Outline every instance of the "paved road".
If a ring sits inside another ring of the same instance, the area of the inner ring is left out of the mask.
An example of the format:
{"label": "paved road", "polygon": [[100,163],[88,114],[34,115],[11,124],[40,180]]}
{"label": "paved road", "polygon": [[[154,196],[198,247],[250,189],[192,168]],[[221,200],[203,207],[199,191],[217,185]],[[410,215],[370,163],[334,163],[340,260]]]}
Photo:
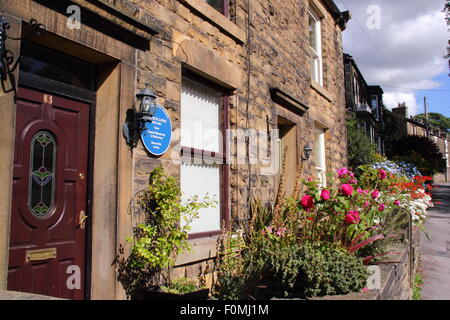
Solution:
{"label": "paved road", "polygon": [[430,210],[430,216],[425,226],[430,240],[423,234],[421,236],[421,266],[423,273],[423,277],[422,300],[450,300],[450,183],[443,183],[441,184],[435,184],[433,191],[433,199],[442,202],[442,204],[438,204]]}

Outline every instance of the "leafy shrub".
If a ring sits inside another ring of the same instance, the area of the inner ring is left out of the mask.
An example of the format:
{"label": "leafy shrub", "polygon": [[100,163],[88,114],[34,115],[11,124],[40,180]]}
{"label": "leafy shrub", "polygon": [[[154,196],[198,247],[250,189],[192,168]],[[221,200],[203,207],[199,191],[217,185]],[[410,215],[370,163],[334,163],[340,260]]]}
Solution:
{"label": "leafy shrub", "polygon": [[262,284],[256,280],[263,279],[264,285],[268,285],[276,292],[285,295],[293,288],[297,278],[299,268],[302,262],[299,255],[300,247],[296,242],[283,239],[276,239],[262,235],[253,240],[249,249],[244,253],[248,267],[252,273],[258,276],[251,282],[250,291],[252,291],[257,284]]}
{"label": "leafy shrub", "polygon": [[366,164],[371,164],[375,162],[377,158],[376,153],[377,148],[366,135],[363,131],[358,128],[356,118],[353,116],[348,118],[347,123],[348,150],[349,164],[350,167],[355,167]]}
{"label": "leafy shrub", "polygon": [[[190,229],[190,222],[197,217],[200,209],[216,205],[207,197],[201,201],[194,197],[185,201],[181,200],[181,192],[178,181],[173,177],[167,176],[161,166],[150,172],[149,185],[146,189],[139,193],[137,199],[138,205],[144,213],[144,221],[133,228],[133,237],[127,238],[127,242],[131,244],[131,253],[126,257],[124,246],[120,246],[117,259],[118,273],[118,279],[122,284],[127,294],[130,295],[135,288],[144,288],[154,284],[153,277],[162,271],[173,267],[176,256],[190,249],[188,241],[188,233]],[[165,280],[170,282],[170,278]]]}
{"label": "leafy shrub", "polygon": [[245,299],[248,297],[247,288],[248,279],[251,275],[246,272],[245,263],[242,253],[245,243],[241,233],[227,233],[219,238],[218,246],[217,277],[213,289],[213,296],[218,299],[225,300],[236,300]]}
{"label": "leafy shrub", "polygon": [[352,292],[358,292],[366,285],[368,272],[361,259],[343,249],[326,246],[318,247],[317,245],[305,244],[300,247],[298,258],[301,262],[297,279],[296,288],[296,293],[308,297],[312,296],[333,295],[346,294]]}
{"label": "leafy shrub", "polygon": [[414,136],[405,136],[394,142],[392,150],[390,154],[388,154],[389,157],[399,161],[406,161],[415,165],[422,174],[429,176],[431,176],[437,173],[445,170],[445,160],[443,154],[439,151],[439,147],[432,141],[426,137]]}
{"label": "leafy shrub", "polygon": [[187,278],[178,278],[180,279],[175,279],[170,282],[170,284],[163,286],[161,286],[161,289],[165,292],[177,294],[184,294],[192,292],[197,290],[201,288],[201,287],[196,284],[195,280]]}

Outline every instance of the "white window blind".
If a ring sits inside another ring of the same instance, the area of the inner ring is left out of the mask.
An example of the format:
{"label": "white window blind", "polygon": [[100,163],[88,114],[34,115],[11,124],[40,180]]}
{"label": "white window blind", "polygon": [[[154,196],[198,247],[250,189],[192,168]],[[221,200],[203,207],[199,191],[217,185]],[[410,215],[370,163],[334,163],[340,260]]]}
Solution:
{"label": "white window blind", "polygon": [[207,87],[190,80],[183,77],[181,101],[181,146],[195,148],[208,151],[221,152],[219,115],[220,109],[220,93]]}
{"label": "white window blind", "polygon": [[[220,107],[221,93],[184,77],[182,83],[181,112],[181,145],[206,151],[222,152],[221,140],[220,115]],[[183,196],[181,201],[186,201],[194,196],[198,196],[199,200],[203,200],[207,195],[217,202],[215,207],[204,208],[199,211],[199,217],[191,222],[191,234],[216,231],[221,230],[221,167],[220,165],[210,165],[202,162],[202,159],[185,159],[181,166],[180,173],[180,185]]]}
{"label": "white window blind", "polygon": [[215,207],[205,208],[200,210],[198,219],[194,220],[191,224],[191,229],[190,233],[197,233],[213,231],[217,231],[221,229],[221,217],[220,210],[221,206],[220,195],[220,167],[218,166],[197,165],[189,164],[182,164],[180,175],[181,189],[183,194],[182,201],[185,201],[193,196],[198,196],[200,201],[207,195],[208,195],[219,203]]}

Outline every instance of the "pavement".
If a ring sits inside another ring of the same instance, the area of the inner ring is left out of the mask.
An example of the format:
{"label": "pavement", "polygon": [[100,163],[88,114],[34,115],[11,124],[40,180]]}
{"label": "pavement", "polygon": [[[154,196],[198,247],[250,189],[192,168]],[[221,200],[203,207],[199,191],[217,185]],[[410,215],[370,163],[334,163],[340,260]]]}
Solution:
{"label": "pavement", "polygon": [[426,222],[425,227],[429,239],[421,232],[421,268],[423,275],[422,300],[450,300],[450,183],[436,183],[432,191],[433,199],[441,202],[429,210],[430,215]]}
{"label": "pavement", "polygon": [[4,290],[0,290],[0,300],[63,300],[58,298],[41,295],[22,292],[8,291]]}

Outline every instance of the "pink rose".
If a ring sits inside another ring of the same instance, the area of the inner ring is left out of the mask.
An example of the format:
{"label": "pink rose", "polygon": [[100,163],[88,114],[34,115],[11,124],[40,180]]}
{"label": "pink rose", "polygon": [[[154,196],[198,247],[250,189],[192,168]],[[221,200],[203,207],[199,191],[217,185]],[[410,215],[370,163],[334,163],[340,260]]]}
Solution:
{"label": "pink rose", "polygon": [[321,192],[321,197],[323,200],[327,200],[330,199],[330,191],[325,189],[324,188]]}
{"label": "pink rose", "polygon": [[341,193],[346,196],[350,196],[353,192],[353,187],[349,184],[343,184],[342,186],[341,184],[340,191]]}
{"label": "pink rose", "polygon": [[385,207],[386,206],[382,203],[381,205],[380,203],[378,210],[380,211],[384,211]]}
{"label": "pink rose", "polygon": [[369,206],[370,202],[369,201],[365,201],[363,205],[365,207]]}
{"label": "pink rose", "polygon": [[304,195],[301,200],[301,204],[304,209],[309,209],[313,207],[314,206],[314,202],[313,198],[309,195]]}
{"label": "pink rose", "polygon": [[349,183],[352,184],[356,184],[358,181],[355,179],[353,178],[349,180]]}
{"label": "pink rose", "polygon": [[396,200],[395,202],[394,200],[394,204],[397,206],[400,206],[401,204],[400,200]]}
{"label": "pink rose", "polygon": [[361,194],[365,191],[363,189],[359,188],[358,187],[357,191],[360,195]]}
{"label": "pink rose", "polygon": [[360,222],[360,219],[359,212],[354,210],[355,211],[349,211],[349,212],[345,217],[345,223],[348,224],[356,224]]}
{"label": "pink rose", "polygon": [[349,173],[348,169],[346,168],[342,168],[338,170],[337,171],[339,178],[340,178],[345,175]]}
{"label": "pink rose", "polygon": [[377,190],[373,190],[375,191],[372,191],[371,195],[373,199],[377,199],[379,196],[380,192]]}
{"label": "pink rose", "polygon": [[379,170],[379,174],[378,174],[380,179],[385,179],[387,175],[386,171],[382,169]]}

